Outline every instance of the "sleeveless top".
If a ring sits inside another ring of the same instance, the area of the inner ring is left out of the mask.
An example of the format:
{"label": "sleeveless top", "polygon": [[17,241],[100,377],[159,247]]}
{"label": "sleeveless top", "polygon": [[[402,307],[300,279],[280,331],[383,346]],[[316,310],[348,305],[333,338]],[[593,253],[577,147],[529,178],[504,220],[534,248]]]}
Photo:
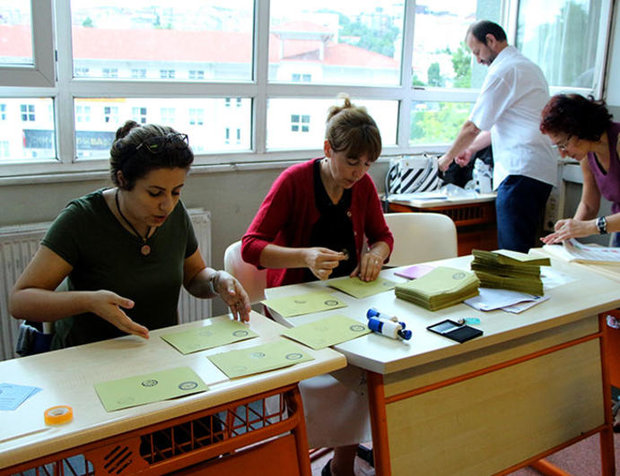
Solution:
{"label": "sleeveless top", "polygon": [[588,163],[602,196],[612,202],[612,212],[616,213],[620,212],[620,159],[617,152],[617,142],[620,131],[620,123],[612,123],[607,131],[609,146],[610,163],[607,172],[603,172],[594,153],[590,152],[587,154]]}

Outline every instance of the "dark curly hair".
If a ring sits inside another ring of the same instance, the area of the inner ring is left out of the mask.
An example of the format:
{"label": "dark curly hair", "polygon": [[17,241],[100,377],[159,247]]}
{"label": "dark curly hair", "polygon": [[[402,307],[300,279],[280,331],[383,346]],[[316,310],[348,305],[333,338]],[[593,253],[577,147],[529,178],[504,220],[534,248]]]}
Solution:
{"label": "dark curly hair", "polygon": [[[146,147],[139,147],[144,141],[156,137],[164,137],[178,133],[172,127],[149,124],[141,126],[137,122],[129,120],[116,131],[115,140],[110,151],[110,172],[112,182],[120,188],[131,190],[135,186],[135,182],[153,170],[163,168],[183,168],[189,170],[194,158],[193,152],[188,145],[179,147],[164,143],[164,148],[161,152],[155,153],[150,152]],[[117,175],[120,170],[124,180],[121,184]]]}
{"label": "dark curly hair", "polygon": [[563,133],[577,137],[581,139],[598,142],[602,134],[608,129],[612,122],[612,116],[607,109],[604,100],[596,100],[591,96],[586,97],[576,94],[559,94],[552,97],[542,110],[541,116],[540,131],[545,134],[552,133]]}

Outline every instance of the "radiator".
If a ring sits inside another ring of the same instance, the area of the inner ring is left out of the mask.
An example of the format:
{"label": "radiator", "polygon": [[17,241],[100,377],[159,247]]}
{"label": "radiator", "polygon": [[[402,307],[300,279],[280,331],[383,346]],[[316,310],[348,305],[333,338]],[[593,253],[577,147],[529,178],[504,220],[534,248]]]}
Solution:
{"label": "radiator", "polygon": [[[9,313],[8,304],[8,297],[15,282],[38,248],[40,242],[50,223],[37,223],[24,225],[0,227],[0,361],[16,357],[15,349],[20,321],[12,318]],[[199,246],[207,265],[211,263],[211,225],[210,212],[199,209],[188,209],[198,242]],[[179,322],[184,323],[211,317],[211,300],[195,299],[183,288],[179,300]]]}

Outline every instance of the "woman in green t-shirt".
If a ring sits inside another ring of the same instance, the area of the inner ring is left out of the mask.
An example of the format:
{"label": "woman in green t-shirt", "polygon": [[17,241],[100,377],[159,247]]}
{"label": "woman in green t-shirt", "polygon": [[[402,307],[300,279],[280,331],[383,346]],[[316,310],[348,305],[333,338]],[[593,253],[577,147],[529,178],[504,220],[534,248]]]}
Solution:
{"label": "woman in green t-shirt", "polygon": [[[218,294],[230,308],[234,317],[245,321],[249,319],[250,305],[247,295],[238,281],[228,273],[207,267],[200,253],[189,217],[180,199],[180,194],[194,157],[185,134],[180,134],[168,126],[141,125],[129,120],[117,133],[111,152],[111,177],[114,187],[93,192],[70,202],[50,227],[37,252],[16,283],[10,299],[11,314],[16,318],[39,322],[54,321],[55,332],[52,348],[66,347],[119,336],[126,333],[148,338],[149,330],[177,324],[177,304],[182,284],[193,296],[210,299]],[[68,291],[54,291],[66,277]]]}

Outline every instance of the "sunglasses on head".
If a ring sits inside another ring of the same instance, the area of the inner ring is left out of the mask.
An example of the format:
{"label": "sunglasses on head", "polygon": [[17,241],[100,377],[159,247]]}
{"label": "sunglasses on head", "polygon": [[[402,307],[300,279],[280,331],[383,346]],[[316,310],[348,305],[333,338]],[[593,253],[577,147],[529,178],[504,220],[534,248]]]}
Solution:
{"label": "sunglasses on head", "polygon": [[167,149],[186,149],[189,145],[188,134],[174,133],[169,133],[162,136],[154,136],[147,139],[142,142],[136,147],[136,151],[142,148],[147,150],[153,154],[158,154]]}

